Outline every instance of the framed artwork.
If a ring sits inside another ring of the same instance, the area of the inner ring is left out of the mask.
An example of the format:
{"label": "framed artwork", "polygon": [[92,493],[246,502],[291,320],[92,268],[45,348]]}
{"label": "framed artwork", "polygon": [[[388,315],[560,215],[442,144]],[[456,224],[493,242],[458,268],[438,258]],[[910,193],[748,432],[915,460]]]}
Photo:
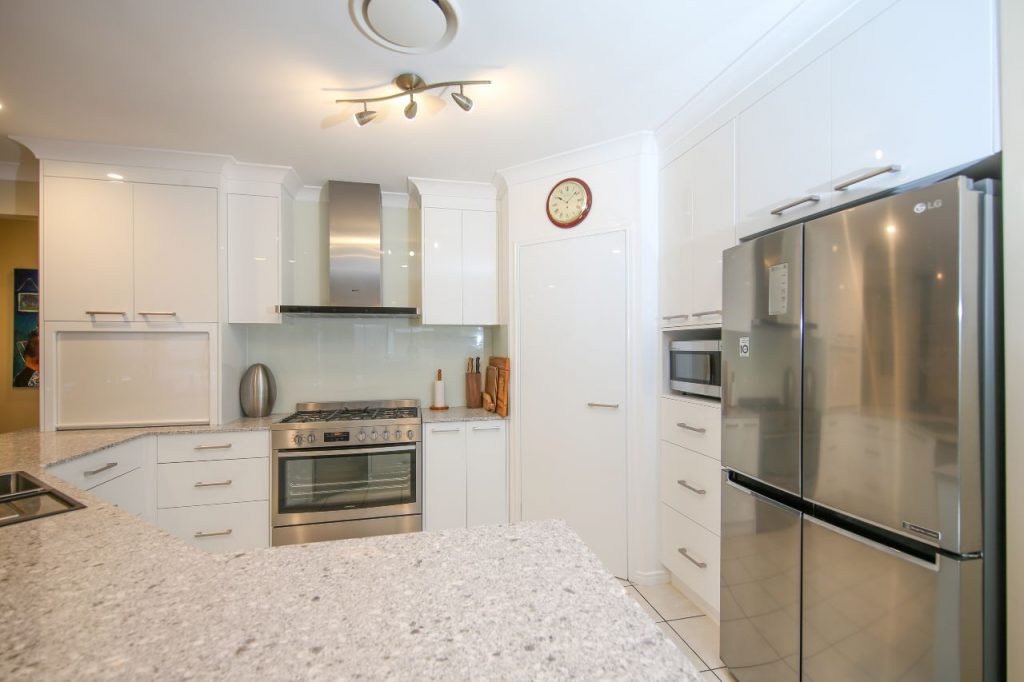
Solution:
{"label": "framed artwork", "polygon": [[14,281],[13,348],[13,386],[17,388],[39,388],[39,366],[40,344],[38,326],[39,298],[38,269],[18,269],[13,270]]}

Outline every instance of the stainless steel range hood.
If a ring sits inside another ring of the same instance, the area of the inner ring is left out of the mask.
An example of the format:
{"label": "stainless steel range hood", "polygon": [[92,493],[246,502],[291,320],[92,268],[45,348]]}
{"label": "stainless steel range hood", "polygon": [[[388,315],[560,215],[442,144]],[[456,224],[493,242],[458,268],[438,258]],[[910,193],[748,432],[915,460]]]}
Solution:
{"label": "stainless steel range hood", "polygon": [[327,305],[281,305],[277,310],[284,314],[309,316],[390,317],[407,317],[419,315],[416,308],[382,306],[382,252],[381,243],[382,223],[381,190],[378,184],[330,181],[328,186],[329,266],[327,274],[328,279],[329,299]]}

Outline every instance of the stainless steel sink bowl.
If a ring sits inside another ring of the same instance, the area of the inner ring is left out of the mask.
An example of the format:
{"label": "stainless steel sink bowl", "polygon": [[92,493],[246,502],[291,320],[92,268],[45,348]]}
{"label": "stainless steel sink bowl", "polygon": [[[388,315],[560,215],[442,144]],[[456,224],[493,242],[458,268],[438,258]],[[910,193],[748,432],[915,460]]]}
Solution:
{"label": "stainless steel sink bowl", "polygon": [[22,471],[0,473],[0,527],[74,510],[84,508],[84,505]]}

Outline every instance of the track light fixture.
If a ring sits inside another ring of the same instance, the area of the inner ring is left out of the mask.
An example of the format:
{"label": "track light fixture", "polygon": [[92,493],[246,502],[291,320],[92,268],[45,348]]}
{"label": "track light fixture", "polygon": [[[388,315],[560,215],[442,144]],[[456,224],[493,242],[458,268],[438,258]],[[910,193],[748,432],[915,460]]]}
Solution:
{"label": "track light fixture", "polygon": [[[335,103],[355,103],[363,105],[363,111],[355,114],[355,120],[358,126],[362,127],[377,116],[377,112],[368,110],[367,104],[408,96],[410,100],[404,109],[405,117],[410,120],[414,119],[418,110],[418,105],[414,98],[415,93],[455,86],[459,86],[459,92],[450,94],[453,100],[463,111],[469,112],[474,106],[473,100],[464,94],[464,85],[487,85],[492,84],[490,80],[447,81],[434,83],[425,83],[421,77],[415,74],[408,73],[399,75],[393,82],[400,92],[373,98],[339,99]],[[326,88],[327,91],[337,91],[341,88]]]}

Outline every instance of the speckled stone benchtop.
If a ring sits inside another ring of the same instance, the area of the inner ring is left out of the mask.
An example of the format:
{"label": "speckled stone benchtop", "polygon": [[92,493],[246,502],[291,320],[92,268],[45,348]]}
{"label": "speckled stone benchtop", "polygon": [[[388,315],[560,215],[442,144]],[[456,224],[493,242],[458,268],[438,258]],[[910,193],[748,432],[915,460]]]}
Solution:
{"label": "speckled stone benchtop", "polygon": [[564,522],[556,520],[289,546],[218,555],[202,551],[45,472],[45,466],[151,433],[266,429],[272,419],[240,421],[220,427],[112,430],[49,433],[21,432],[0,435],[0,470],[25,469],[85,503],[88,508],[0,529],[0,680],[126,679],[275,680],[575,679],[700,680],[699,674]]}

